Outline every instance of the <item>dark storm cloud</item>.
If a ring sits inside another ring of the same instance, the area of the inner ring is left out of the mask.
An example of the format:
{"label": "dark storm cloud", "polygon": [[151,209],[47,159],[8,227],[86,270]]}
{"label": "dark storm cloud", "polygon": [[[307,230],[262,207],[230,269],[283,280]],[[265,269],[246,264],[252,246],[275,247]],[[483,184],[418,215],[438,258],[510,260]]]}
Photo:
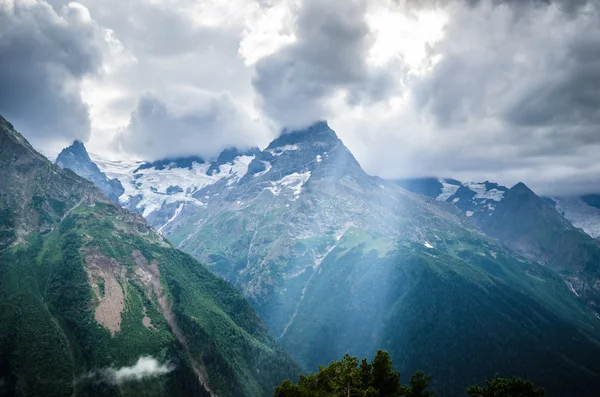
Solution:
{"label": "dark storm cloud", "polygon": [[200,155],[206,158],[213,158],[224,148],[234,145],[241,149],[256,145],[255,137],[258,127],[238,109],[228,94],[214,94],[191,89],[171,90],[168,100],[160,99],[152,94],[143,95],[132,113],[128,126],[117,135],[115,144],[121,149],[139,156],[146,160],[151,160],[190,155]]}
{"label": "dark storm cloud", "polygon": [[495,6],[505,4],[515,7],[522,6],[528,7],[533,5],[536,6],[547,6],[553,4],[559,5],[562,10],[568,12],[576,11],[594,0],[393,0],[395,4],[418,9],[436,7],[443,7],[453,2],[456,3],[462,3],[472,7],[476,7],[483,3],[487,3],[495,5]]}
{"label": "dark storm cloud", "polygon": [[[159,2],[143,0],[107,0],[100,2],[92,0],[80,0],[90,11],[95,21],[112,34],[120,50],[115,54],[104,54],[111,73],[95,82],[92,91],[107,92],[98,99],[102,112],[97,105],[93,114],[95,133],[102,129],[110,139],[108,145],[112,151],[116,146],[125,152],[150,160],[160,158],[193,154],[207,156],[233,145],[243,146],[257,143],[259,139],[252,139],[248,136],[257,132],[256,124],[239,109],[238,103],[252,103],[251,69],[247,68],[238,52],[244,27],[240,15],[226,16],[213,11],[226,3],[206,1],[200,2],[181,0]],[[69,0],[50,0],[59,8]],[[109,67],[114,59],[116,67]],[[242,9],[235,11],[245,15]]]}
{"label": "dark storm cloud", "polygon": [[455,127],[478,120],[493,119],[504,125],[505,135],[502,139],[520,145],[521,152],[536,144],[547,149],[546,155],[576,150],[579,146],[600,142],[600,16],[597,4],[591,3],[568,12],[553,3],[533,2],[515,5],[510,2],[498,5],[479,2],[474,9],[464,9],[455,13],[443,39],[433,47],[432,51],[441,54],[441,60],[430,73],[414,83],[413,88],[418,108],[432,115],[442,129]]}
{"label": "dark storm cloud", "polygon": [[442,37],[428,46],[427,57],[432,62],[430,70],[409,75],[404,88],[410,95],[410,105],[379,109],[349,120],[339,117],[332,125],[350,130],[347,143],[367,171],[390,178],[439,175],[465,180],[493,180],[510,185],[522,180],[541,194],[566,195],[600,191],[600,28],[600,6],[599,2],[535,1],[458,1],[398,2],[398,6],[416,14],[424,9],[442,11],[447,17]]}
{"label": "dark storm cloud", "polygon": [[582,36],[573,38],[566,43],[562,53],[558,52],[554,53],[554,57],[550,56],[539,78],[532,79],[530,83],[524,81],[524,88],[522,95],[516,98],[515,102],[505,110],[504,117],[511,124],[526,126],[553,125],[581,125],[596,126],[600,123],[600,19],[581,30]]}
{"label": "dark storm cloud", "polygon": [[71,3],[58,13],[46,2],[34,2],[17,1],[0,4],[0,113],[14,124],[26,137],[36,143],[57,138],[67,140],[88,138],[90,133],[90,120],[87,106],[83,103],[80,92],[80,82],[86,75],[97,72],[101,64],[100,33],[89,17],[87,9],[77,3]]}
{"label": "dark storm cloud", "polygon": [[[91,120],[81,96],[82,78],[93,76],[85,85],[85,98],[90,104],[94,140],[114,143],[125,151],[148,159],[189,154],[211,156],[228,145],[266,144],[280,127],[295,128],[325,117],[369,172],[388,177],[439,175],[468,179],[489,179],[508,184],[522,180],[543,192],[574,192],[593,187],[600,192],[600,29],[599,2],[578,0],[416,0],[374,1],[353,0],[269,2],[238,1],[234,4],[215,1],[80,0],[90,11],[66,0],[47,0],[52,4],[20,0],[9,10],[9,2],[0,0],[0,112],[30,138],[87,139]],[[445,24],[438,38],[428,38],[423,66],[413,55],[424,31],[435,32]],[[400,13],[403,18],[384,20],[380,30],[376,18],[387,13]],[[275,122],[268,130],[253,119]],[[423,18],[428,12],[440,19]],[[262,11],[283,8],[269,15]],[[407,24],[395,30],[394,22]]]}
{"label": "dark storm cloud", "polygon": [[253,85],[259,96],[260,106],[269,117],[282,125],[290,127],[300,126],[328,116],[332,112],[328,108],[328,101],[339,90],[344,90],[348,96],[347,100],[354,104],[372,101],[383,95],[394,85],[389,83],[391,78],[385,71],[367,67],[366,58],[372,39],[369,28],[365,20],[366,3],[359,0],[343,0],[323,2],[315,0],[307,0],[302,3],[297,19],[296,34],[296,42],[257,62]]}
{"label": "dark storm cloud", "polygon": [[[95,20],[103,26],[117,32],[120,41],[129,49],[145,56],[167,56],[197,50],[199,45],[206,42],[206,28],[199,28],[194,26],[188,15],[179,11],[168,2],[157,2],[142,0],[130,0],[126,1],[114,0],[105,0],[101,2],[90,0],[80,0],[90,10]],[[68,4],[70,0],[48,0],[58,8]]]}

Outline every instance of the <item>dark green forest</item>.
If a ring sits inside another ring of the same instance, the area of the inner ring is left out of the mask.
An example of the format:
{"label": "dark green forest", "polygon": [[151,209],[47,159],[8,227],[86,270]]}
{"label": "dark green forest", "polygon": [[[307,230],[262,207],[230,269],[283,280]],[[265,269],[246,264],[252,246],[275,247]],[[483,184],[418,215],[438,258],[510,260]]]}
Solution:
{"label": "dark green forest", "polygon": [[[364,358],[360,360],[347,354],[340,360],[331,362],[329,366],[320,366],[318,372],[307,375],[301,375],[299,381],[296,385],[289,380],[284,381],[275,391],[275,397],[436,397],[436,393],[430,389],[431,377],[420,371],[413,373],[407,384],[402,384],[400,373],[394,370],[392,361],[387,351],[379,350],[370,363]],[[483,386],[474,385],[467,388],[464,394],[470,397],[546,397],[544,388],[537,388],[529,381],[517,377],[509,378],[502,378],[496,375],[491,381],[486,381]]]}
{"label": "dark green forest", "polygon": [[[19,396],[210,396],[257,396],[270,394],[283,379],[297,377],[301,369],[277,344],[250,305],[230,284],[215,275],[190,256],[175,249],[146,224],[141,216],[133,214],[111,202],[93,185],[70,171],[60,169],[38,153],[0,117],[0,395]],[[143,357],[150,357],[167,368],[163,372],[122,379],[111,375],[123,368],[131,368]]]}

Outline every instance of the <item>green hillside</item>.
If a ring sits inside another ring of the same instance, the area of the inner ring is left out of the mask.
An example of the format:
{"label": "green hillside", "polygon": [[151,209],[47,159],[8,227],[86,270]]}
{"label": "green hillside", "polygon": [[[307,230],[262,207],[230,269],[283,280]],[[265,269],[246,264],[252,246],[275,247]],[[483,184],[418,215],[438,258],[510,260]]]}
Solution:
{"label": "green hillside", "polygon": [[301,362],[311,369],[345,354],[368,355],[380,348],[388,351],[403,374],[421,370],[433,375],[432,386],[443,396],[461,395],[465,387],[499,373],[503,376],[519,375],[545,385],[552,395],[568,395],[575,390],[581,395],[594,395],[591,386],[600,384],[598,359],[600,322],[575,299],[558,276],[538,265],[516,260],[513,256],[482,240],[472,239],[470,248],[450,254],[451,246],[430,249],[418,244],[402,244],[382,255],[372,244],[357,244],[349,250],[335,249],[324,259],[308,287],[294,320],[280,342]]}
{"label": "green hillside", "polygon": [[[91,184],[69,171],[58,168],[37,153],[4,119],[0,118],[0,360],[0,393],[25,396],[85,396],[194,395],[247,396],[269,395],[283,379],[297,376],[299,369],[277,345],[250,306],[237,291],[186,254],[175,249],[148,227],[141,216],[129,213],[110,202]],[[159,367],[131,374],[139,358],[151,357]]]}
{"label": "green hillside", "polygon": [[[402,374],[422,370],[433,376],[432,385],[442,396],[462,396],[466,387],[494,377],[496,372],[505,377],[521,376],[546,387],[551,395],[593,396],[600,385],[600,320],[570,289],[558,273],[511,250],[481,232],[453,205],[408,192],[394,184],[366,174],[330,128],[321,122],[305,131],[285,135],[272,143],[258,160],[270,164],[267,172],[246,175],[239,183],[226,186],[204,206],[190,206],[185,217],[179,217],[167,232],[169,240],[208,265],[243,291],[282,346],[310,372],[348,353],[354,356],[371,356],[379,349],[387,349]],[[311,176],[302,184],[299,175]],[[198,195],[215,193],[208,189]]]}

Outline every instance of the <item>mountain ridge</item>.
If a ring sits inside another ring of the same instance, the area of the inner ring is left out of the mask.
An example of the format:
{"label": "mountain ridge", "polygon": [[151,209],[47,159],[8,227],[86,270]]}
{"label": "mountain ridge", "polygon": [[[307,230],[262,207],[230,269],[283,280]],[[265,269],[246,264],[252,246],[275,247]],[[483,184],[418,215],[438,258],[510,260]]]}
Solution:
{"label": "mountain ridge", "polygon": [[[206,164],[189,177],[195,181],[184,201],[159,204],[154,212],[145,216],[174,244],[202,261],[244,293],[281,344],[308,370],[347,353],[360,356],[370,356],[377,348],[387,349],[403,371],[427,370],[440,380],[433,386],[445,396],[459,395],[466,385],[491,377],[496,372],[526,376],[560,394],[577,389],[574,378],[588,385],[595,384],[596,361],[582,352],[597,350],[598,318],[580,302],[567,283],[555,273],[503,246],[480,231],[473,221],[474,216],[450,204],[468,200],[455,196],[448,204],[410,192],[390,182],[367,174],[333,131],[322,122],[305,131],[286,131],[263,151],[234,159],[212,176],[206,176]],[[486,214],[501,203],[509,189],[490,183],[468,184],[469,200],[475,200]],[[445,180],[439,189],[448,199],[458,192],[457,181]],[[152,172],[153,178],[167,178],[168,170]],[[542,374],[536,370],[539,361],[547,363]],[[156,186],[159,192],[166,192],[167,181]],[[153,184],[147,184],[139,193],[145,196]],[[460,366],[448,357],[462,357]],[[475,356],[463,357],[465,351],[476,351]],[[143,175],[133,183],[146,183]]]}
{"label": "mountain ridge", "polygon": [[80,176],[92,182],[111,200],[118,203],[118,197],[122,195],[125,191],[120,181],[116,179],[109,179],[98,167],[91,159],[84,145],[81,141],[75,140],[72,145],[62,150],[57,157],[55,163],[62,168],[68,168]]}
{"label": "mountain ridge", "polygon": [[[152,229],[140,215],[125,210],[113,203],[94,185],[67,169],[63,170],[38,153],[4,119],[0,119],[0,230],[10,237],[0,250],[0,378],[9,395],[79,395],[116,396],[159,395],[249,396],[269,394],[283,379],[297,376],[299,368],[275,342],[248,303],[233,287],[187,255],[175,249]],[[143,357],[156,361],[161,370],[138,381],[117,382],[109,375],[119,367],[128,368]]]}
{"label": "mountain ridge", "polygon": [[[463,183],[449,196],[443,195],[440,190],[432,194],[433,198],[453,204],[463,211],[475,224],[491,237],[498,239],[512,249],[559,272],[571,290],[591,308],[598,311],[600,299],[600,287],[596,281],[600,275],[600,244],[583,230],[577,228],[563,215],[566,209],[559,212],[561,200],[557,198],[550,200],[540,197],[521,181],[509,189],[494,183],[485,182],[480,184],[474,183]],[[427,179],[421,183],[431,184]],[[411,183],[419,186],[418,180]]]}

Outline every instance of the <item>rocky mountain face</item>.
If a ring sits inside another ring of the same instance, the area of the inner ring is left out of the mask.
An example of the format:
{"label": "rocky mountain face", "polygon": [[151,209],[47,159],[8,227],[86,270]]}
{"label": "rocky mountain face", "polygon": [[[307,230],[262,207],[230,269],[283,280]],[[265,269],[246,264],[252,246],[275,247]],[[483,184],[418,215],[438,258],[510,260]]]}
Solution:
{"label": "rocky mountain face", "polygon": [[178,251],[147,225],[143,218],[116,205],[91,183],[67,169],[61,169],[36,152],[8,122],[0,117],[0,347],[0,394],[22,396],[190,396],[268,396],[283,379],[297,377],[300,369],[278,346],[247,301],[231,286],[188,255]]}
{"label": "rocky mountain face", "polygon": [[75,141],[72,145],[62,150],[56,160],[56,164],[62,168],[70,169],[78,175],[92,182],[110,199],[115,202],[118,202],[118,197],[124,193],[124,189],[118,179],[108,179],[105,174],[101,172],[97,165],[91,160],[87,152],[83,143],[79,141]]}
{"label": "rocky mountain face", "polygon": [[596,240],[600,240],[600,195],[590,195],[565,197],[554,197],[550,198],[551,202],[559,212],[566,218],[576,227],[581,229]]}
{"label": "rocky mountain face", "polygon": [[[407,191],[394,183],[366,174],[343,143],[324,121],[300,131],[286,131],[264,150],[229,152],[216,161],[196,162],[184,168],[172,162],[160,169],[153,167],[139,169],[139,164],[95,160],[108,177],[120,179],[125,189],[121,204],[143,214],[145,218],[175,245],[207,264],[212,270],[234,284],[250,301],[279,342],[308,370],[347,354],[370,357],[380,347],[389,351],[395,364],[406,374],[418,369],[434,374],[434,387],[442,396],[462,395],[465,386],[499,374],[508,375],[519,374],[547,387],[552,393],[588,395],[599,385],[600,319],[580,301],[556,272],[508,248],[481,232],[474,220],[495,211],[504,212],[500,205],[509,195],[519,199],[520,193],[492,184],[474,184],[465,192],[458,180],[430,181],[429,192],[439,187],[446,199],[437,200]],[[455,206],[462,200],[477,203],[477,208]]]}
{"label": "rocky mountain face", "polygon": [[[417,191],[425,186],[436,186],[435,181],[439,184],[436,189],[429,188],[430,196],[437,200],[451,203],[460,209],[486,234],[497,239],[515,251],[531,259],[539,262],[559,272],[572,292],[599,313],[600,309],[600,244],[583,230],[573,225],[568,218],[581,219],[574,213],[593,212],[594,208],[579,198],[542,198],[537,195],[523,183],[519,183],[509,189],[494,183],[463,183],[453,180],[427,178],[409,181],[398,181],[399,184]],[[586,220],[593,223],[593,217]],[[594,229],[591,225],[587,230]]]}

